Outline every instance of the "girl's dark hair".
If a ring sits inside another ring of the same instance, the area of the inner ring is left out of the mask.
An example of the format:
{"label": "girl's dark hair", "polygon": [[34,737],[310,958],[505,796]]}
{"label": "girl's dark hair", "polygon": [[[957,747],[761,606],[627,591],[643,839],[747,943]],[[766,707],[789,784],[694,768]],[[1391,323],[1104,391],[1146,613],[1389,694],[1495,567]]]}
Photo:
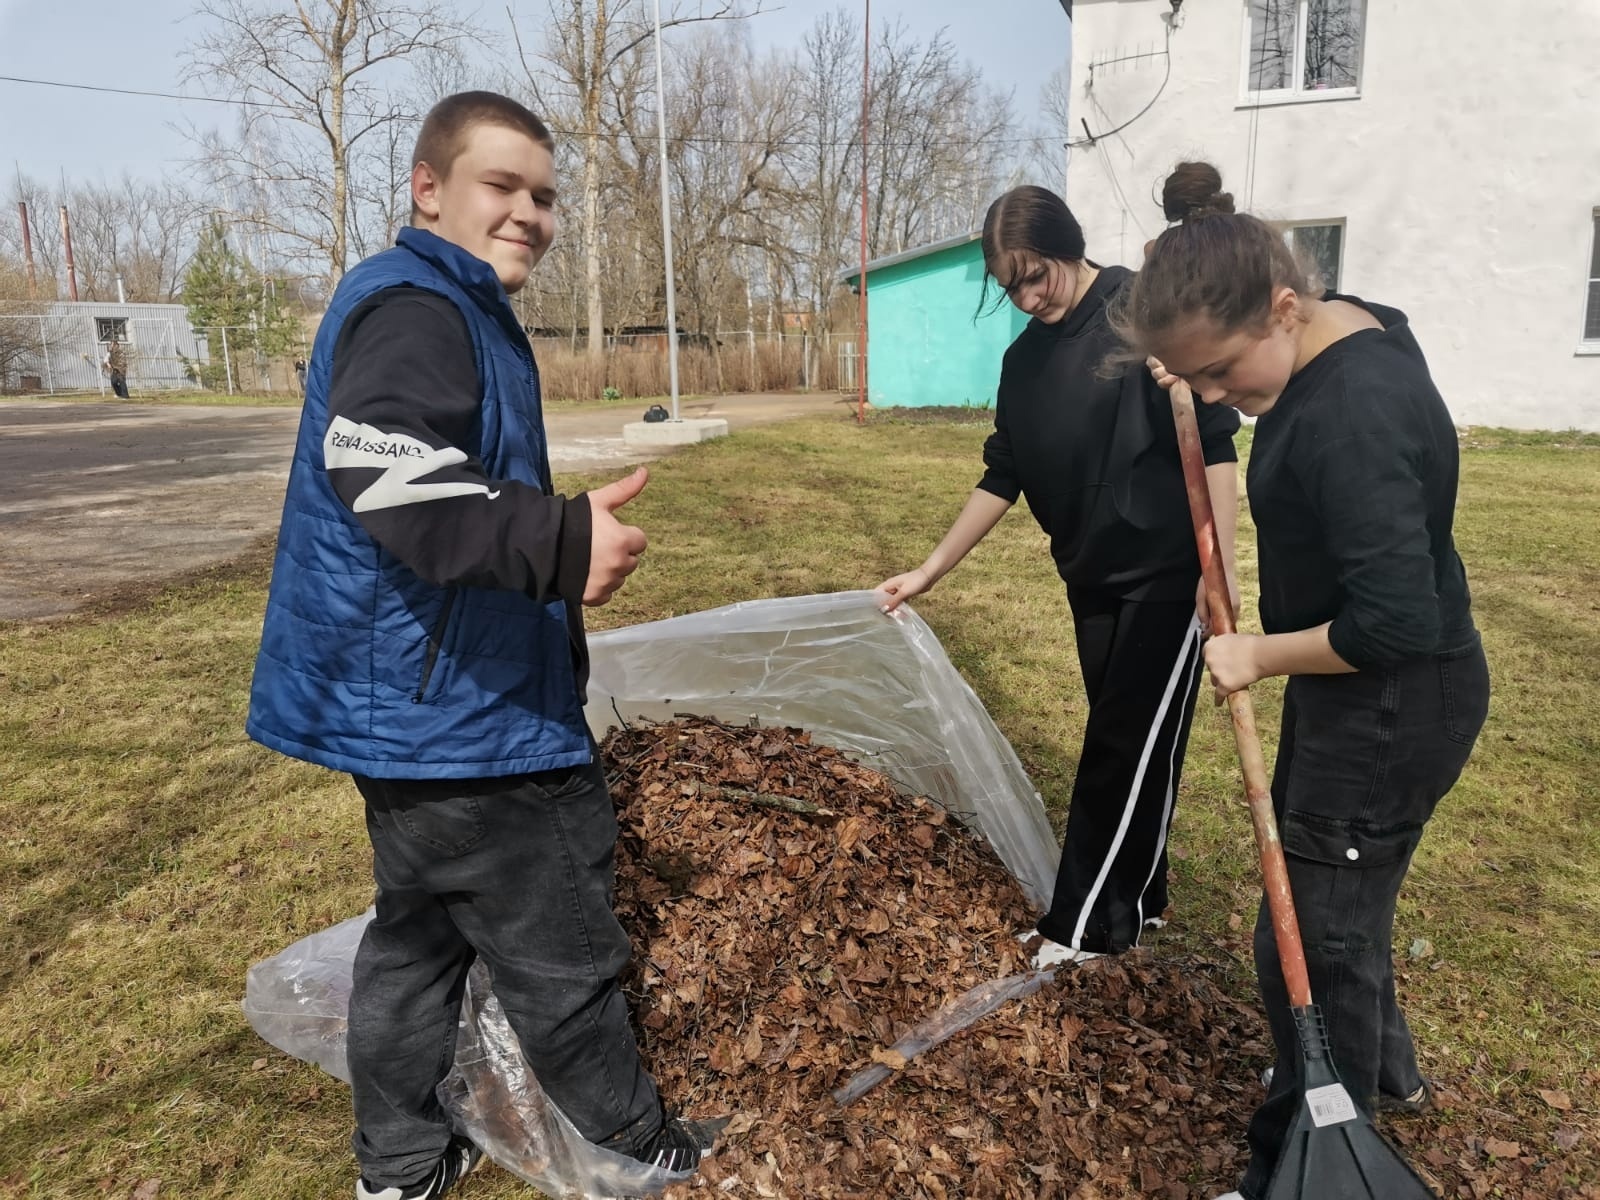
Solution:
{"label": "girl's dark hair", "polygon": [[1115,329],[1136,353],[1147,353],[1152,342],[1185,320],[1203,316],[1228,334],[1242,328],[1259,328],[1268,319],[1273,291],[1284,286],[1304,296],[1309,291],[1305,274],[1281,235],[1260,218],[1235,212],[1231,194],[1222,191],[1221,174],[1208,162],[1180,163],[1163,185],[1162,206],[1169,220],[1177,222],[1155,239],[1142,269],[1118,300],[1111,317]]}
{"label": "girl's dark hair", "polygon": [[1178,222],[1192,217],[1235,212],[1232,194],[1222,191],[1222,180],[1218,169],[1206,162],[1182,162],[1177,165],[1163,184],[1162,207],[1168,222]]}
{"label": "girl's dark hair", "polygon": [[[1085,241],[1081,226],[1064,201],[1056,194],[1042,187],[1026,185],[1008,190],[991,204],[984,220],[981,242],[985,266],[982,294],[979,305],[980,315],[988,303],[988,286],[997,264],[1009,261],[1013,278],[1023,256],[1077,263],[1084,260]],[[1003,293],[990,307],[998,307],[1004,297]]]}

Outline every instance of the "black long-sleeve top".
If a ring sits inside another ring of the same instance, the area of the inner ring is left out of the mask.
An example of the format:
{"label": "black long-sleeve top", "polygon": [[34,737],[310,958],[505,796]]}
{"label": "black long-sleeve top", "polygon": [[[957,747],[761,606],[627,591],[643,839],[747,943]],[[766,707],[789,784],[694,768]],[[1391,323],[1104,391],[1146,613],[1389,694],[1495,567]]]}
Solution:
{"label": "black long-sleeve top", "polygon": [[[1107,305],[1133,276],[1125,267],[1106,267],[1066,319],[1052,326],[1032,320],[1005,353],[997,397],[995,429],[984,446],[985,473],[977,486],[1012,503],[1022,496],[1050,540],[1051,552],[1062,578],[1073,587],[1106,591],[1131,599],[1183,600],[1193,597],[1199,565],[1169,397],[1138,363],[1107,377],[1102,365],[1122,347],[1107,319]],[[1238,461],[1233,439],[1240,418],[1230,409],[1196,405],[1206,464]]]}
{"label": "black long-sleeve top", "polygon": [[[334,351],[329,394],[329,427],[338,437],[330,440],[329,478],[335,492],[375,541],[423,579],[435,584],[519,590],[541,600],[565,600],[581,692],[588,671],[581,606],[590,564],[591,514],[587,494],[567,498],[519,481],[490,478],[479,456],[483,397],[471,340],[464,318],[447,298],[421,289],[398,287],[377,292],[353,309],[341,327]],[[399,476],[388,466],[370,464],[386,446],[402,457],[424,455],[440,463],[428,473]],[[358,437],[357,448],[341,462],[337,446]]]}
{"label": "black long-sleeve top", "polygon": [[1456,431],[1403,312],[1349,297],[1329,295],[1365,308],[1384,328],[1361,330],[1330,345],[1294,375],[1272,409],[1257,421],[1247,474],[1250,508],[1258,533],[1262,623],[1267,633],[1298,631],[1330,622],[1331,648],[1347,662],[1363,670],[1464,647],[1475,637],[1466,575],[1452,538],[1460,459]]}

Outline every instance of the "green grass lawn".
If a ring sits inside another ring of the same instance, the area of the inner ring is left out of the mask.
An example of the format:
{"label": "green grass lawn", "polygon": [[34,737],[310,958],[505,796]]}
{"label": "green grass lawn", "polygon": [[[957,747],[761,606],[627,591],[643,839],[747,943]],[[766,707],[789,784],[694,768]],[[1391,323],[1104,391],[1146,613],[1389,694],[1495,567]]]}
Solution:
{"label": "green grass lawn", "polygon": [[[359,802],[348,780],[251,745],[241,732],[269,565],[261,551],[242,561],[54,624],[0,624],[0,846],[0,897],[10,918],[0,930],[0,1197],[127,1197],[144,1180],[161,1179],[160,1196],[306,1198],[348,1195],[354,1175],[346,1088],[261,1044],[239,1013],[248,965],[368,905],[372,886]],[[1458,530],[1496,683],[1492,712],[1471,766],[1430,827],[1399,911],[1400,985],[1430,1072],[1446,1081],[1469,1119],[1540,1154],[1566,1156],[1574,1183],[1600,1184],[1600,680],[1600,438],[1473,431],[1467,439]],[[653,540],[640,572],[592,626],[629,624],[751,598],[867,587],[922,560],[977,479],[984,427],[817,419],[745,432],[653,463],[650,487],[625,511]],[[1019,511],[917,607],[1015,746],[1058,819],[1068,796],[1084,715],[1067,607],[1037,527]],[[1195,726],[1174,837],[1174,925],[1160,937],[1221,962],[1241,995],[1251,995],[1248,937],[1256,900],[1254,851],[1227,721],[1205,704]],[[489,1169],[461,1192],[479,1200],[530,1194],[509,1175]],[[1256,705],[1271,757],[1281,688],[1261,685]],[[1241,533],[1243,575],[1254,574],[1247,519]],[[1538,1091],[1569,1095],[1575,1111],[1553,1109]],[[1432,943],[1426,957],[1405,956],[1416,939]]]}

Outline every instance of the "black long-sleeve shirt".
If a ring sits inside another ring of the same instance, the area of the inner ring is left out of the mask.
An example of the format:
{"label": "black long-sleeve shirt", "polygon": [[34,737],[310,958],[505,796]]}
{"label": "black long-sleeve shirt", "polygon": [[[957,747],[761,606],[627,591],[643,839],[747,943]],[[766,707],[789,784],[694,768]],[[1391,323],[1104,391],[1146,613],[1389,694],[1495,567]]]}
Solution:
{"label": "black long-sleeve shirt", "polygon": [[[977,486],[1012,503],[1022,496],[1050,540],[1052,554],[1062,578],[1073,587],[1107,591],[1129,599],[1178,600],[1193,598],[1199,565],[1169,397],[1140,363],[1107,377],[1102,364],[1122,347],[1107,319],[1107,305],[1133,276],[1126,267],[1104,267],[1067,319],[1053,326],[1032,320],[1005,353],[997,397],[995,429],[984,446],[985,473]],[[1238,461],[1232,439],[1240,420],[1232,410],[1196,405],[1206,464]]]}
{"label": "black long-sleeve shirt", "polygon": [[1461,648],[1475,636],[1465,571],[1452,540],[1459,467],[1457,433],[1403,312],[1345,296],[1328,296],[1358,305],[1380,320],[1383,330],[1361,330],[1328,346],[1292,378],[1272,409],[1256,425],[1247,476],[1251,512],[1258,531],[1262,622],[1267,633],[1298,631],[1330,622],[1329,643],[1344,661],[1363,669]]}
{"label": "black long-sleeve shirt", "polygon": [[340,330],[334,350],[324,446],[330,481],[336,494],[378,544],[423,579],[436,585],[515,589],[542,600],[566,600],[581,690],[587,662],[580,607],[590,565],[591,515],[587,494],[569,499],[520,481],[490,478],[480,458],[483,394],[466,321],[450,300],[422,289],[401,287],[379,291],[352,310]]}

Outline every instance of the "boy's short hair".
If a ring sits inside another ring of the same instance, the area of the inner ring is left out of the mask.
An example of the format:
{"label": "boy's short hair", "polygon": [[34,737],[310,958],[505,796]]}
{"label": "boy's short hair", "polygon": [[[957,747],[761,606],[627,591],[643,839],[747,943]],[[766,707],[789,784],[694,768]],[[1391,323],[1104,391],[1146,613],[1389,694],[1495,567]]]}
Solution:
{"label": "boy's short hair", "polygon": [[[498,125],[524,134],[553,153],[555,149],[554,139],[545,123],[527,107],[509,97],[489,91],[466,91],[447,96],[434,105],[423,120],[412,157],[412,167],[425,162],[443,178],[448,175],[455,161],[465,149],[467,137],[474,128],[485,125]],[[414,222],[418,214],[414,204],[411,216]]]}

